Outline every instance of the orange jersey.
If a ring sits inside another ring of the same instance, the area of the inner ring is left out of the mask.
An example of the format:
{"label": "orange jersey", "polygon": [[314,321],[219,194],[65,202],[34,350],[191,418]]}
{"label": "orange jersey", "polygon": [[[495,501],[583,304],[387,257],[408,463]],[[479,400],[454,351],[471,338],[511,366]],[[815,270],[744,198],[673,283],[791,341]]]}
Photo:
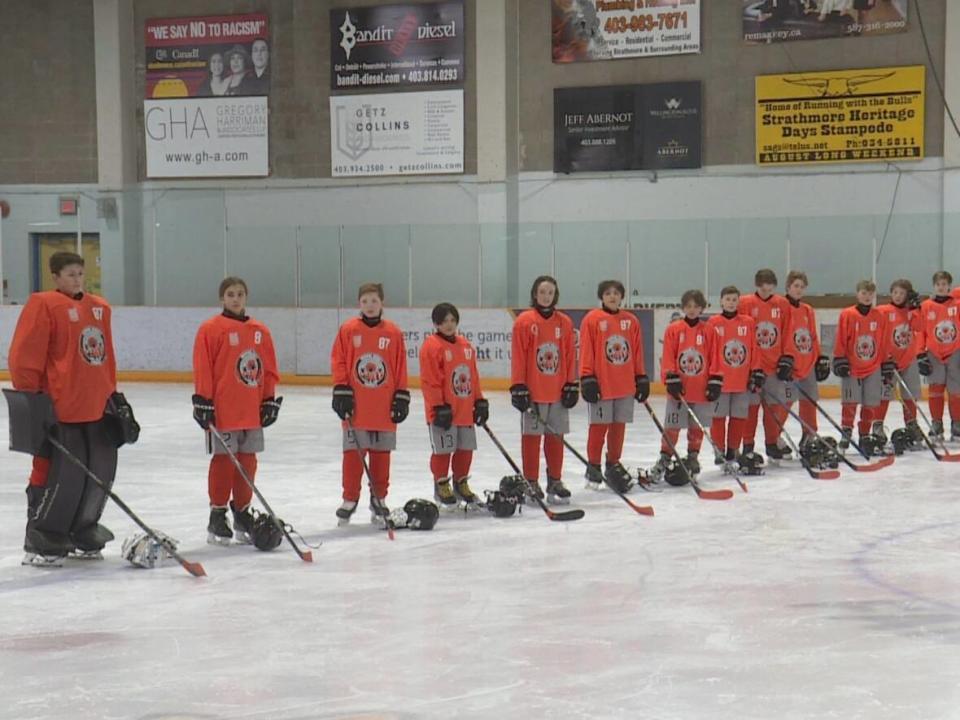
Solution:
{"label": "orange jersey", "polygon": [[890,357],[890,349],[888,339],[887,317],[874,307],[864,316],[855,305],[841,311],[838,322],[834,348],[834,357],[846,357],[850,364],[851,377],[864,378],[879,370],[882,362]]}
{"label": "orange jersey", "polygon": [[453,425],[458,426],[472,426],[474,422],[474,401],[482,397],[476,359],[476,351],[472,344],[461,335],[457,335],[452,341],[436,333],[425,339],[420,351],[421,390],[423,395],[427,422],[433,422],[433,406],[449,404],[453,412]]}
{"label": "orange jersey", "polygon": [[690,403],[699,403],[706,402],[706,387],[710,375],[723,375],[716,354],[716,332],[705,322],[699,321],[692,327],[683,317],[669,324],[664,334],[663,353],[661,364],[661,379],[665,382],[668,373],[675,373],[682,378],[685,399]]}
{"label": "orange jersey", "polygon": [[921,305],[920,313],[923,325],[925,344],[925,349],[940,360],[944,361],[958,349],[958,305],[953,299],[941,303],[933,299],[926,299]]}
{"label": "orange jersey", "polygon": [[532,402],[551,403],[560,401],[563,384],[577,380],[576,355],[573,324],[568,316],[555,310],[549,318],[545,318],[534,308],[519,314],[513,326],[511,384],[524,384],[528,387]]}
{"label": "orange jersey", "polygon": [[787,300],[791,310],[787,328],[785,332],[783,348],[783,354],[793,357],[794,361],[793,376],[799,380],[806,378],[814,368],[821,351],[817,328],[817,323],[814,309],[809,304],[800,302],[796,305]]}
{"label": "orange jersey", "polygon": [[70,423],[98,421],[103,415],[108,398],[116,389],[116,363],[111,330],[111,308],[103,298],[85,293],[77,300],[57,291],[33,293],[21,312],[10,347],[8,364],[14,389],[47,392],[52,399],[58,420]]}
{"label": "orange jersey", "polygon": [[580,376],[595,376],[599,382],[601,399],[614,399],[633,396],[636,388],[635,376],[646,375],[644,367],[642,333],[639,319],[631,313],[621,310],[616,313],[611,313],[601,308],[590,311],[582,320],[580,330]]}
{"label": "orange jersey", "polygon": [[898,371],[903,371],[913,363],[923,346],[923,329],[920,311],[897,306],[891,303],[876,307],[886,317],[888,332],[888,346],[892,359],[896,362]]}
{"label": "orange jersey", "polygon": [[194,385],[196,394],[213,400],[216,428],[222,431],[261,428],[260,407],[263,400],[274,396],[279,375],[275,351],[271,335],[266,326],[251,318],[241,320],[221,314],[207,320],[200,327],[196,335],[193,352]]}
{"label": "orange jersey", "polygon": [[389,418],[394,391],[408,389],[406,353],[402,332],[395,324],[387,320],[382,320],[373,327],[368,326],[360,316],[347,321],[340,327],[331,352],[331,361],[334,384],[348,385],[353,389],[355,398],[355,412],[352,422],[355,428],[372,431],[396,431],[396,424]]}
{"label": "orange jersey", "polygon": [[758,355],[758,367],[768,374],[775,373],[779,358],[783,353],[783,344],[789,321],[791,310],[789,302],[782,296],[775,294],[764,300],[755,293],[741,297],[738,312],[751,317],[755,323],[756,342]]}
{"label": "orange jersey", "polygon": [[751,371],[756,367],[755,341],[755,325],[751,317],[739,314],[729,317],[722,314],[712,316],[707,322],[707,327],[715,333],[716,352],[723,379],[722,391],[729,393],[746,392]]}

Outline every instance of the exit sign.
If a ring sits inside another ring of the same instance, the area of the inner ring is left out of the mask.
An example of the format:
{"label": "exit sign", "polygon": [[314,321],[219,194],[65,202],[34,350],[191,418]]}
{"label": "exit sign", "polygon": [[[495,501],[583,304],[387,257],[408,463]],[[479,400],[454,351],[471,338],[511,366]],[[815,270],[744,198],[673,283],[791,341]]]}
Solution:
{"label": "exit sign", "polygon": [[61,216],[73,216],[77,215],[78,209],[78,199],[74,197],[59,197],[59,211]]}

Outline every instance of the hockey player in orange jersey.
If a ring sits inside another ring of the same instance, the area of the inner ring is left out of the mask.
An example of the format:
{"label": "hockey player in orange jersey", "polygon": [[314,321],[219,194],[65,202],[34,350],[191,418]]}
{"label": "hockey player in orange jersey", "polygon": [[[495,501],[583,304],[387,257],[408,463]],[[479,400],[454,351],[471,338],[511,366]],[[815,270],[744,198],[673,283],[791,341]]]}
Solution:
{"label": "hockey player in orange jersey", "polygon": [[465,508],[481,509],[480,499],[470,488],[468,480],[473,454],[477,447],[475,424],[485,424],[489,416],[489,403],[482,395],[475,348],[466,338],[458,334],[459,310],[451,303],[440,303],[433,308],[431,316],[436,332],[426,338],[420,350],[421,389],[432,448],[430,467],[434,484],[434,497],[441,508],[452,510],[462,503]]}
{"label": "hockey player in orange jersey", "polygon": [[90,557],[100,557],[103,546],[115,536],[99,522],[107,497],[101,488],[45,439],[50,432],[73,455],[81,459],[110,488],[114,482],[118,446],[136,441],[139,432],[132,411],[123,394],[116,392],[116,363],[111,330],[111,308],[105,300],[84,291],[84,258],[71,252],[56,252],[48,262],[56,290],[32,294],[20,314],[9,351],[9,365],[14,392],[8,395],[13,422],[37,430],[31,434],[38,440],[32,448],[15,448],[33,454],[33,465],[27,489],[28,515],[24,544],[24,564],[58,566],[71,551]]}
{"label": "hockey player in orange jersey", "polygon": [[[599,489],[602,477],[613,488],[621,493],[629,491],[633,481],[630,474],[620,461],[624,442],[626,424],[633,422],[635,399],[643,403],[649,396],[650,384],[644,365],[642,333],[639,318],[620,308],[625,292],[623,284],[616,280],[605,280],[598,284],[597,295],[602,307],[590,311],[582,320],[580,330],[580,381],[581,393],[588,406],[589,426],[587,453],[591,468],[586,477],[588,489]],[[606,465],[602,472],[600,465],[605,441],[607,446]]]}
{"label": "hockey player in orange jersey", "polygon": [[336,512],[340,525],[348,523],[359,502],[364,471],[362,458],[367,457],[373,485],[370,500],[371,522],[383,525],[390,514],[385,502],[389,488],[390,454],[396,447],[396,426],[408,417],[410,403],[405,346],[402,332],[395,324],[383,318],[384,287],[378,283],[367,283],[360,286],[358,293],[360,315],[344,322],[337,333],[331,352],[331,363],[334,386],[332,406],[343,426],[342,503]]}
{"label": "hockey player in orange jersey", "polygon": [[[577,404],[579,397],[573,324],[569,317],[555,308],[560,295],[556,280],[549,276],[539,276],[533,283],[530,294],[531,308],[519,314],[513,326],[510,394],[513,406],[522,413],[522,472],[539,498],[544,496],[538,481],[539,472],[540,438],[544,435],[544,452],[547,468],[547,500],[560,503],[569,502],[570,493],[562,481],[563,448],[562,435],[569,431],[569,410]],[[545,427],[541,420],[550,426],[553,432]]]}
{"label": "hockey player in orange jersey", "polygon": [[944,440],[943,416],[946,398],[944,393],[949,393],[951,425],[951,438],[960,438],[960,350],[960,304],[951,291],[952,275],[945,271],[938,271],[933,276],[934,295],[921,303],[921,315],[923,323],[926,355],[930,371],[924,374],[925,366],[920,366],[921,373],[928,376],[929,389],[928,400],[931,417],[931,439]]}
{"label": "hockey player in orange jersey", "polygon": [[[244,544],[252,543],[254,518],[250,510],[253,492],[231,460],[230,453],[235,456],[251,481],[255,481],[258,454],[264,447],[263,429],[276,421],[283,399],[274,395],[279,377],[274,345],[268,327],[245,314],[249,288],[242,278],[230,276],[220,283],[219,290],[222,312],[204,322],[197,331],[193,351],[193,368],[194,374],[193,417],[204,431],[214,426],[223,438],[223,442],[207,433],[207,448],[212,455],[208,471],[208,492],[210,511],[208,526],[208,543],[230,545],[231,537]],[[228,505],[231,510],[234,522],[232,530],[227,518]]]}

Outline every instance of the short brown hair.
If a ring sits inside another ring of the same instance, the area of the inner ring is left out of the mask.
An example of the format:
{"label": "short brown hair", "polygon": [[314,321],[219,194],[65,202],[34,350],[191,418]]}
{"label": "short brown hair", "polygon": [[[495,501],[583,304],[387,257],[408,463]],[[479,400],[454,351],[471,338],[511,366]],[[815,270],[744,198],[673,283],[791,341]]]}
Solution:
{"label": "short brown hair", "polygon": [[948,271],[942,270],[941,271],[935,272],[933,276],[932,281],[934,285],[941,280],[945,280],[952,285],[953,281],[952,275]]}
{"label": "short brown hair", "polygon": [[59,251],[52,254],[49,260],[49,269],[52,274],[58,274],[66,267],[70,265],[77,265],[84,266],[85,262],[81,255],[71,252],[63,251]]}
{"label": "short brown hair", "polygon": [[242,278],[235,276],[228,276],[222,280],[219,287],[218,296],[221,300],[223,298],[227,289],[232,286],[238,285],[243,287],[245,294],[249,295],[249,291],[246,283]]}
{"label": "short brown hair", "polygon": [[796,280],[801,280],[805,287],[809,286],[809,281],[805,272],[801,271],[794,271],[789,272],[786,278],[785,287],[789,288]]}
{"label": "short brown hair", "polygon": [[914,289],[912,283],[909,279],[900,278],[893,281],[890,286],[890,292],[892,293],[894,289],[899,288],[903,289],[907,294],[914,292]]}
{"label": "short brown hair", "polygon": [[704,294],[699,290],[688,290],[681,296],[681,308],[686,307],[691,302],[695,302],[700,307],[705,309],[707,305]]}
{"label": "short brown hair", "polygon": [[548,275],[541,275],[536,278],[531,286],[530,295],[530,301],[531,307],[536,306],[536,294],[539,287],[543,282],[549,282],[554,286],[555,292],[553,306],[556,306],[559,300],[559,287],[555,278]]}
{"label": "short brown hair", "polygon": [[616,289],[620,293],[621,297],[625,297],[625,289],[623,284],[617,280],[604,280],[599,283],[597,290],[597,297],[602,300],[603,294],[610,289]]}
{"label": "short brown hair", "polygon": [[370,282],[361,284],[358,290],[358,301],[363,295],[375,293],[382,302],[384,299],[384,294],[383,285],[380,283],[375,283]]}
{"label": "short brown hair", "polygon": [[777,285],[777,278],[775,273],[772,269],[766,268],[758,270],[755,274],[755,286],[759,287],[760,285],[767,284]]}
{"label": "short brown hair", "polygon": [[736,286],[730,285],[721,289],[720,293],[720,297],[722,298],[729,295],[741,295],[739,290]]}
{"label": "short brown hair", "polygon": [[859,292],[861,291],[874,292],[876,291],[876,284],[871,280],[867,280],[865,279],[858,282],[856,286],[856,291]]}

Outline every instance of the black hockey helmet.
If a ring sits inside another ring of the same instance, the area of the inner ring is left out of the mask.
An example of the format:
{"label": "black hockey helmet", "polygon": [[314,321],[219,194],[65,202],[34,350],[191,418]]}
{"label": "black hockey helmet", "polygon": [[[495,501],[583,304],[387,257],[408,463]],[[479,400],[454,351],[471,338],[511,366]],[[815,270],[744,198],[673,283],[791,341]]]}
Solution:
{"label": "black hockey helmet", "polygon": [[900,428],[893,431],[890,439],[895,455],[902,455],[913,446],[913,439],[908,430],[904,428]]}
{"label": "black hockey helmet", "polygon": [[268,514],[254,511],[255,514],[253,526],[251,533],[252,542],[257,549],[264,551],[272,550],[279,546],[282,541],[283,533],[281,529],[282,521],[279,519],[275,522]]}
{"label": "black hockey helmet", "polygon": [[519,499],[525,497],[527,489],[527,481],[520,475],[512,475],[510,476],[505,476],[501,479],[499,487],[499,493],[506,497]]}
{"label": "black hockey helmet", "polygon": [[517,509],[519,502],[517,497],[513,496],[509,496],[499,491],[485,491],[486,501],[486,508],[496,517],[501,518],[505,518],[513,516]]}
{"label": "black hockey helmet", "polygon": [[669,461],[665,469],[664,476],[665,481],[671,485],[676,486],[682,486],[689,483],[688,470],[684,467],[674,458]]}
{"label": "black hockey helmet", "polygon": [[407,516],[406,527],[416,530],[431,530],[435,525],[439,518],[439,509],[437,505],[431,501],[419,498],[415,498],[406,502],[403,509]]}

